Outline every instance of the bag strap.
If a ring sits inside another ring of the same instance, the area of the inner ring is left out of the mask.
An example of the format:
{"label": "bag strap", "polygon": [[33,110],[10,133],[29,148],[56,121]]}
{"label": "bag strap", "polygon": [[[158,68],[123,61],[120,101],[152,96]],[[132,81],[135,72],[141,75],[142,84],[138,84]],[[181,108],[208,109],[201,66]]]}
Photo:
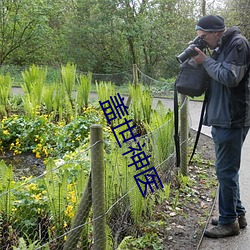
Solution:
{"label": "bag strap", "polygon": [[[175,81],[174,88],[174,122],[175,132],[174,136],[176,155],[176,167],[180,168],[180,148],[179,129],[179,121],[178,102],[178,93],[176,87],[176,83]],[[199,123],[198,129],[196,135],[195,143],[193,149],[189,162],[189,165],[192,161],[192,159],[195,153],[198,143],[202,127],[202,124],[206,106],[207,102],[208,91],[206,89],[204,100],[202,106]]]}
{"label": "bag strap", "polygon": [[205,94],[204,101],[203,101],[200,117],[198,129],[196,135],[196,137],[192,153],[190,157],[189,164],[191,164],[193,156],[194,156],[198,143],[202,127],[203,119],[204,115],[207,102],[207,91],[206,89]]}
{"label": "bag strap", "polygon": [[174,137],[176,153],[176,167],[180,168],[180,147],[179,132],[179,128],[178,130],[179,125],[179,121],[178,104],[178,95],[176,85],[177,79],[174,84],[174,122],[175,132]]}

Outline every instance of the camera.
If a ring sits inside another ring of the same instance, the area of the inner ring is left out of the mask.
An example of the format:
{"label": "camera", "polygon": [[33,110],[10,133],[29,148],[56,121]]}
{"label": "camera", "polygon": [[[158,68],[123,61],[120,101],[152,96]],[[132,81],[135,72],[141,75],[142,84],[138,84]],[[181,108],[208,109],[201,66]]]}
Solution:
{"label": "camera", "polygon": [[207,48],[207,44],[201,37],[197,36],[183,52],[176,57],[179,63],[182,63],[187,60],[187,59],[196,55],[198,55],[199,54],[195,51],[195,47],[200,48],[198,49],[202,50],[206,48]]}

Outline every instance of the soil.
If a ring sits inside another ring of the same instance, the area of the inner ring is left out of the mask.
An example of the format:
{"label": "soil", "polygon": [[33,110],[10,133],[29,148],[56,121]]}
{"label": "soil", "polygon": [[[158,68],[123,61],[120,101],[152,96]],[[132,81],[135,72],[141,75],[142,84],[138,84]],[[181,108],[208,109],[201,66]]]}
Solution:
{"label": "soil", "polygon": [[[217,181],[215,173],[214,162],[215,162],[214,145],[212,139],[205,135],[201,134],[197,148],[196,155],[194,163],[189,166],[188,175],[192,183],[188,183],[185,187],[180,186],[177,182],[175,186],[178,191],[179,196],[178,203],[175,209],[172,202],[176,200],[176,192],[172,194],[169,200],[170,202],[165,204],[159,208],[161,212],[165,212],[167,216],[167,227],[159,229],[158,235],[163,235],[164,250],[192,250],[199,249],[203,237],[203,233],[205,229],[211,213],[213,209],[217,192]],[[190,145],[192,149],[193,146],[193,138],[195,138],[195,132],[191,130],[191,137],[192,139]]]}
{"label": "soil", "polygon": [[14,174],[14,177],[16,181],[20,179],[20,177],[24,177],[22,176],[28,177],[32,175],[33,176],[38,176],[42,174],[45,170],[45,166],[43,162],[43,159],[40,159],[36,158],[34,154],[30,153],[24,153],[17,155],[13,155],[13,153],[12,152],[8,152],[3,155],[0,156],[0,160],[4,160],[5,164],[8,165],[12,165]]}

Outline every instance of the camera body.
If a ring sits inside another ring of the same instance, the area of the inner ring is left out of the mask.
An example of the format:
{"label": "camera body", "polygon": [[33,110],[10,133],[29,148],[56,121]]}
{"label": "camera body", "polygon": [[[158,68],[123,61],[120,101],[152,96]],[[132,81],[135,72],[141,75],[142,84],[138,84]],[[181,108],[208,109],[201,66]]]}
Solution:
{"label": "camera body", "polygon": [[177,56],[177,59],[179,63],[182,63],[187,60],[187,59],[196,55],[198,55],[199,54],[195,51],[195,47],[199,48],[201,50],[206,49],[208,45],[207,44],[201,37],[197,36],[183,52]]}

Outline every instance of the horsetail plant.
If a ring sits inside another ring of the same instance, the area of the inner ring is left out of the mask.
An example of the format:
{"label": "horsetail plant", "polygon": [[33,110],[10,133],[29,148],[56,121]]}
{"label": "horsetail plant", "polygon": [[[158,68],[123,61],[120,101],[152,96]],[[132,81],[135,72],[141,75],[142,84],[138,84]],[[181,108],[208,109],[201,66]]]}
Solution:
{"label": "horsetail plant", "polygon": [[61,70],[62,86],[63,86],[65,90],[67,95],[68,95],[70,101],[73,103],[72,100],[72,93],[75,85],[76,77],[76,66],[74,64],[68,63],[67,62],[66,66],[61,66]]}
{"label": "horsetail plant", "polygon": [[173,119],[173,112],[171,111],[167,111],[162,103],[162,102],[159,101],[155,110],[154,109],[151,115],[151,121],[149,124],[145,124],[146,130],[150,133],[148,137],[152,140],[151,143],[153,150],[154,154],[154,160],[156,165],[160,164],[160,163],[165,161],[171,154],[173,151],[174,144],[172,135],[173,135],[174,124]]}
{"label": "horsetail plant", "polygon": [[65,211],[67,207],[68,179],[67,172],[63,172],[63,174],[61,170],[55,169],[57,168],[53,160],[49,159],[46,165],[46,174],[44,178],[44,182],[48,196],[49,201],[49,205],[51,213],[56,225],[57,233],[61,234],[63,229],[64,223],[64,211]]}
{"label": "horsetail plant", "polygon": [[100,83],[96,82],[96,85],[97,93],[99,101],[103,102],[108,100],[111,97],[109,96],[114,96],[116,93],[115,84],[114,84],[111,82],[105,82],[101,81]]}
{"label": "horsetail plant", "polygon": [[11,193],[11,189],[12,189],[14,185],[13,170],[11,165],[10,165],[7,167],[3,160],[1,161],[0,162],[0,212],[3,216],[4,215],[6,223],[7,222],[9,222],[11,215],[13,203],[13,196]]}
{"label": "horsetail plant", "polygon": [[12,84],[12,80],[9,73],[5,74],[7,75],[0,75],[0,115],[2,115],[7,116],[8,110],[8,99],[10,95]]}
{"label": "horsetail plant", "polygon": [[130,85],[129,88],[130,93],[131,97],[131,102],[132,100],[131,106],[135,122],[138,125],[144,122],[150,123],[151,112],[152,108],[152,101],[153,99],[151,94],[149,90],[147,89],[143,90],[143,85],[139,84],[135,85]]}
{"label": "horsetail plant", "polygon": [[92,75],[89,71],[87,75],[80,75],[78,79],[79,84],[77,88],[77,94],[76,98],[77,106],[79,111],[83,109],[88,107],[89,95],[90,94],[92,78]]}
{"label": "horsetail plant", "polygon": [[24,82],[20,84],[24,92],[24,97],[23,97],[25,113],[30,117],[34,118],[41,105],[43,95],[43,91],[46,80],[47,72],[47,68],[44,69],[34,65],[32,65],[29,69],[22,72]]}
{"label": "horsetail plant", "polygon": [[55,87],[56,85],[54,84],[50,86],[46,86],[46,88],[44,90],[44,94],[43,98],[44,106],[45,104],[47,114],[49,114],[53,111],[53,107],[54,97]]}

